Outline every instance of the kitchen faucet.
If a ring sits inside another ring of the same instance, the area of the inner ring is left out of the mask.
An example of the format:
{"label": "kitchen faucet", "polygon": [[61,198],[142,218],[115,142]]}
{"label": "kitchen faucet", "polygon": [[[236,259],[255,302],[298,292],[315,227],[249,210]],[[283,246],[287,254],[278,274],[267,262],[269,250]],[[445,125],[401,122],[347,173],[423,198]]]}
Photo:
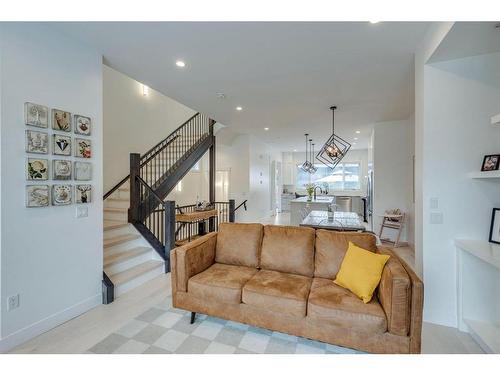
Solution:
{"label": "kitchen faucet", "polygon": [[315,201],[317,197],[316,190],[317,189],[319,188],[320,190],[320,194],[324,193],[323,192],[322,188],[320,186],[316,186],[314,189],[314,199]]}

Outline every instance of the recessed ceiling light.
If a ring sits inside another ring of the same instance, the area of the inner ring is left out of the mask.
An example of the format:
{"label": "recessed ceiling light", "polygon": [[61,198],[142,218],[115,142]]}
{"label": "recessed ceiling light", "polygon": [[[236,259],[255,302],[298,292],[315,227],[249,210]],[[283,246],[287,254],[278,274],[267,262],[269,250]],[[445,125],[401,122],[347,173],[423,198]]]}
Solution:
{"label": "recessed ceiling light", "polygon": [[353,142],[352,145],[356,145],[356,142]]}
{"label": "recessed ceiling light", "polygon": [[292,150],[295,152],[297,152],[297,149]]}
{"label": "recessed ceiling light", "polygon": [[369,21],[371,24],[375,24],[381,22],[379,21]]}
{"label": "recessed ceiling light", "polygon": [[242,111],[243,108],[241,106],[237,106],[236,109],[238,111]]}
{"label": "recessed ceiling light", "polygon": [[358,140],[358,137],[354,137],[354,140]]}
{"label": "recessed ceiling light", "polygon": [[267,127],[265,127],[264,130],[267,131],[270,129]]}
{"label": "recessed ceiling light", "polygon": [[181,67],[182,68],[186,66],[185,62],[181,60],[177,60],[175,64],[176,64],[177,67]]}
{"label": "recessed ceiling light", "polygon": [[359,134],[361,133],[360,130],[355,130],[357,131],[354,133]]}

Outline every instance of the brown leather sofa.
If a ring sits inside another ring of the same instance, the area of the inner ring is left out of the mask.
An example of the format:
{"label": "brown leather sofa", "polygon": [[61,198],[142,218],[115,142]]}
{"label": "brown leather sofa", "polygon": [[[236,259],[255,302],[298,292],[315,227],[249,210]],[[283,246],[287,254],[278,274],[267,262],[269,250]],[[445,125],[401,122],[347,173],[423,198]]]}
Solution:
{"label": "brown leather sofa", "polygon": [[[255,224],[225,223],[220,225],[218,233],[210,233],[171,252],[172,297],[175,307],[321,341],[374,353],[420,353],[423,299],[423,284],[411,269],[390,250],[376,245],[375,236],[365,233],[337,232],[307,228]],[[391,255],[384,269],[379,287],[371,301],[367,305],[349,291],[333,283],[347,248],[349,241],[365,249]]]}

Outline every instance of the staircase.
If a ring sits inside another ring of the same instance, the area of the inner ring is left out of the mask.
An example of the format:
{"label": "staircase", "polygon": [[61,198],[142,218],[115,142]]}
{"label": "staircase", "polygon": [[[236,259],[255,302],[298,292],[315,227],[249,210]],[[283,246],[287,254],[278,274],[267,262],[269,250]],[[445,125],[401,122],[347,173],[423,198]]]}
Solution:
{"label": "staircase", "polygon": [[117,297],[126,292],[165,272],[165,262],[154,249],[132,225],[128,223],[128,208],[130,204],[130,193],[129,184],[127,181],[104,201],[104,254],[103,265],[105,273],[114,285],[114,296]]}
{"label": "staircase", "polygon": [[145,154],[130,154],[130,175],[126,177],[104,196],[103,303],[110,303],[116,297],[170,270],[170,251],[175,245],[175,202],[164,202],[165,198],[192,167],[206,152],[210,150],[210,201],[215,201],[215,139],[213,131],[214,120],[197,113]]}

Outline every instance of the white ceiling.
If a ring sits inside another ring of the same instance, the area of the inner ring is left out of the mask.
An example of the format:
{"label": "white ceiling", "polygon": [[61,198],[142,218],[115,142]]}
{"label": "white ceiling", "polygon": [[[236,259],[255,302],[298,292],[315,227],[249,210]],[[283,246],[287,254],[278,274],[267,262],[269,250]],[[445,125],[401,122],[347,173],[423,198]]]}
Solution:
{"label": "white ceiling", "polygon": [[[336,133],[350,142],[359,137],[355,148],[367,148],[369,135],[373,122],[406,119],[413,110],[413,54],[429,23],[392,22],[373,24],[367,22],[291,23],[218,23],[163,22],[159,23],[86,23],[60,23],[52,25],[96,48],[102,53],[108,65],[196,110],[207,114],[236,132],[253,134],[284,150],[303,149],[303,135],[307,130],[318,144],[329,136],[331,129],[331,113],[328,108],[334,103],[339,108],[336,114]],[[183,70],[174,66],[177,59],[183,59],[187,65]],[[215,95],[221,91],[227,99],[221,100]],[[244,108],[241,112],[234,111],[238,104]],[[355,135],[355,130],[361,130],[361,135]]]}
{"label": "white ceiling", "polygon": [[455,22],[453,26],[430,58],[428,62],[432,63],[478,55],[500,52],[500,22]]}

